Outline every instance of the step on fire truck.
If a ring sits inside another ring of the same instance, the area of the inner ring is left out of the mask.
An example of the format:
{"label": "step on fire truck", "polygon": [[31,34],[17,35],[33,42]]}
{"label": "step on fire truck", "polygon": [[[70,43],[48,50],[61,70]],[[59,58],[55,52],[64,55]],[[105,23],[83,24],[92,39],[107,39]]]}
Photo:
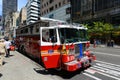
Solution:
{"label": "step on fire truck", "polygon": [[96,58],[96,56],[89,51],[90,42],[88,41],[87,30],[88,29],[81,25],[71,24],[66,23],[68,22],[53,19],[45,18],[41,17],[40,20],[34,23],[22,27],[18,27],[18,28],[16,31],[16,47],[17,47],[19,51],[24,52],[33,57],[40,60],[45,68],[46,69],[63,69],[69,71],[75,71],[82,68],[89,66]]}

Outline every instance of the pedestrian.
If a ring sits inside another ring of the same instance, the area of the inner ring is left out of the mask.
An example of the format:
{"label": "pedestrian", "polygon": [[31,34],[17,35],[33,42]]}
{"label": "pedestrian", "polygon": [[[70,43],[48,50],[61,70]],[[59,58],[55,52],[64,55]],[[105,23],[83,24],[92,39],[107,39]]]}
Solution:
{"label": "pedestrian", "polygon": [[110,47],[111,43],[110,44],[110,40],[107,41],[107,46]]}
{"label": "pedestrian", "polygon": [[10,55],[10,49],[11,43],[8,38],[6,38],[4,44],[5,42],[5,44],[7,51],[6,57],[9,57]]}
{"label": "pedestrian", "polygon": [[111,47],[114,47],[114,40],[111,40]]}
{"label": "pedestrian", "polygon": [[4,65],[3,64],[3,61],[4,57],[7,52],[6,45],[5,47],[4,39],[0,39],[0,66]]}
{"label": "pedestrian", "polygon": [[93,47],[96,48],[96,40],[94,39],[93,43]]}

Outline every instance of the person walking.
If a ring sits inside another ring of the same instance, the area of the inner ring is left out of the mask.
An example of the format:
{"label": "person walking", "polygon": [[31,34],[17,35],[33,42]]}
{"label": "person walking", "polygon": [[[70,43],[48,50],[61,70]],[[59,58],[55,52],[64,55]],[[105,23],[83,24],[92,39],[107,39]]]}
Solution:
{"label": "person walking", "polygon": [[111,47],[114,47],[114,40],[111,40]]}
{"label": "person walking", "polygon": [[8,38],[4,40],[6,41],[4,42],[7,50],[6,57],[9,57],[10,55],[10,49],[11,43]]}
{"label": "person walking", "polygon": [[96,40],[94,38],[93,43],[93,48],[96,48]]}
{"label": "person walking", "polygon": [[4,65],[3,64],[3,61],[4,57],[7,52],[7,51],[6,47],[4,43],[4,39],[1,39],[0,42],[0,66]]}

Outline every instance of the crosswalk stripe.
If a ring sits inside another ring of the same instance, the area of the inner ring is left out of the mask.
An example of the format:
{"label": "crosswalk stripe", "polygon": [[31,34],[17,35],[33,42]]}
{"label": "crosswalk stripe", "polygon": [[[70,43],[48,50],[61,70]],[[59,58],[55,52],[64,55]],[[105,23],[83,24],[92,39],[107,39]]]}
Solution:
{"label": "crosswalk stripe", "polygon": [[84,71],[87,72],[91,74],[95,74],[97,72],[95,70],[87,69]]}
{"label": "crosswalk stripe", "polygon": [[103,70],[104,72],[115,76],[120,76],[120,72],[112,70],[102,67],[96,66],[92,66],[94,67],[90,67],[93,68]]}
{"label": "crosswalk stripe", "polygon": [[101,79],[96,77],[86,73],[83,73],[83,74],[96,80],[103,80]]}
{"label": "crosswalk stripe", "polygon": [[120,71],[119,68],[120,70],[120,67],[116,67],[112,65],[105,64],[101,63],[103,64],[99,63],[96,63],[96,65],[102,67],[114,70],[118,71]]}
{"label": "crosswalk stripe", "polygon": [[93,68],[90,69],[95,70],[97,71],[95,72],[105,76],[118,80],[120,80],[120,78],[114,76],[104,73],[104,71],[99,69],[100,70]]}
{"label": "crosswalk stripe", "polygon": [[120,65],[110,63],[97,60],[94,61],[96,62],[103,63],[115,66],[120,67]]}
{"label": "crosswalk stripe", "polygon": [[[92,76],[96,73],[103,75],[107,77],[114,78],[112,79],[120,80],[120,69],[119,71],[120,65],[118,65],[110,63],[97,60],[96,59],[96,64],[87,69],[86,68],[84,75],[85,73],[89,74],[88,73],[92,75]],[[89,75],[87,75],[87,76],[88,76]],[[95,77],[95,76],[94,75],[94,77]]]}

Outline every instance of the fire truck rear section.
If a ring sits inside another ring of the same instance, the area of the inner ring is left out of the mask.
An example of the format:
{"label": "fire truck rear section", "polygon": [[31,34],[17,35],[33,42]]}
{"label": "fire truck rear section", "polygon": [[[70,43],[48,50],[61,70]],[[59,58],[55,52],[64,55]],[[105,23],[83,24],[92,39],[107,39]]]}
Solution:
{"label": "fire truck rear section", "polygon": [[94,54],[90,53],[89,47],[90,45],[90,43],[87,38],[87,28],[84,27],[80,25],[67,24],[66,22],[58,20],[51,19],[45,18],[40,18],[42,19],[38,21],[29,25],[23,26],[24,27],[19,27],[16,31],[16,46],[20,52],[25,52],[32,57],[41,61],[46,69],[52,69],[50,68],[60,69],[64,69],[68,71],[75,71],[81,68],[84,68],[90,65],[96,58],[96,57]]}

